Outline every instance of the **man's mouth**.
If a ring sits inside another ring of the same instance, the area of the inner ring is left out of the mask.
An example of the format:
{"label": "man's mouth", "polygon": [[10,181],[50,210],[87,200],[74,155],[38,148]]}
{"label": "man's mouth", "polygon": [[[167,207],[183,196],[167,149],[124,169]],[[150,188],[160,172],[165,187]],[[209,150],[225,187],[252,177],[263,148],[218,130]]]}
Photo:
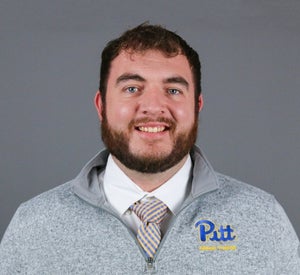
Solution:
{"label": "man's mouth", "polygon": [[142,132],[156,133],[165,131],[166,129],[167,131],[167,127],[162,126],[154,127],[148,127],[140,126],[142,127],[137,127],[138,130]]}
{"label": "man's mouth", "polygon": [[158,134],[169,131],[174,128],[175,124],[172,120],[164,118],[157,118],[156,120],[152,120],[145,118],[144,119],[136,120],[137,121],[132,121],[131,125],[135,130],[140,132],[143,133]]}

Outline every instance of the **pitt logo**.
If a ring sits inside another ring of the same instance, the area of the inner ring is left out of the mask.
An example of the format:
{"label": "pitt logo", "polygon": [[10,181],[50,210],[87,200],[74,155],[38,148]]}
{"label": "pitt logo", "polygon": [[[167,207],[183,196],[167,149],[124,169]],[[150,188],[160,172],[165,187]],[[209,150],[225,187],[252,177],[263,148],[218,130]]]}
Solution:
{"label": "pitt logo", "polygon": [[[216,226],[213,222],[209,220],[203,219],[204,220],[200,220],[196,223],[195,224],[195,228],[199,228],[199,238],[202,244],[215,244],[216,241],[218,243],[223,242],[231,242],[235,240],[236,238],[234,231],[230,225],[223,226],[225,225]],[[237,246],[233,245],[229,245],[225,246],[215,245],[217,246],[200,246],[199,249],[202,250],[235,250]]]}

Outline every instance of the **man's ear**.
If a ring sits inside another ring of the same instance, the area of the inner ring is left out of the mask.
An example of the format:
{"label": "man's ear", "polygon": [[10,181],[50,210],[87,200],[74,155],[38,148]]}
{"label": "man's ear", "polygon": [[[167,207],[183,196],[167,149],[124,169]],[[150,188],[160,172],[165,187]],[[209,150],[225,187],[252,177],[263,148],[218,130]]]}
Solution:
{"label": "man's ear", "polygon": [[199,112],[202,110],[204,102],[203,103],[203,98],[201,93],[198,98],[198,104]]}
{"label": "man's ear", "polygon": [[98,114],[98,116],[100,120],[101,122],[103,118],[102,116],[103,106],[103,105],[101,97],[101,94],[99,90],[98,90],[95,96],[94,101],[95,106]]}

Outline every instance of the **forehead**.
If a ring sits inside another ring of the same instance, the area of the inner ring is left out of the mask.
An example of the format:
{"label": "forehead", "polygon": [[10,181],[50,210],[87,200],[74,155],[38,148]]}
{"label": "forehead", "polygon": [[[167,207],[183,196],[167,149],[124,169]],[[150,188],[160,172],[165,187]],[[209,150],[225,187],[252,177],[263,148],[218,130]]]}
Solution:
{"label": "forehead", "polygon": [[169,77],[172,75],[179,75],[185,78],[188,82],[192,82],[192,72],[189,63],[185,55],[180,54],[170,57],[165,55],[159,51],[155,50],[150,50],[143,52],[131,52],[123,50],[111,63],[109,79],[115,78],[119,76],[124,73],[134,73],[139,74],[146,77],[148,76],[150,77],[154,76],[163,78],[164,77]]}

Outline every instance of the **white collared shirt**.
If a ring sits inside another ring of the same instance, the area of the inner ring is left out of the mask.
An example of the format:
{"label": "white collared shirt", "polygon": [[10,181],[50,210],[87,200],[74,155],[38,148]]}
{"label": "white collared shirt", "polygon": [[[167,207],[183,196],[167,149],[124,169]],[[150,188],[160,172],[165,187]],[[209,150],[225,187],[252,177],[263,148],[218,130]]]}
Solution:
{"label": "white collared shirt", "polygon": [[189,156],[180,170],[166,182],[158,188],[151,192],[145,192],[130,179],[118,166],[113,159],[111,155],[109,155],[105,171],[104,172],[103,178],[103,182],[104,192],[108,202],[110,205],[117,213],[127,226],[133,230],[136,234],[141,223],[140,219],[136,216],[134,212],[130,211],[129,207],[137,201],[147,199],[151,199],[151,197],[155,197],[159,199],[167,205],[169,209],[168,213],[161,226],[162,233],[165,233],[171,217],[177,213],[188,194],[188,182],[189,182],[192,163],[190,156]]}

